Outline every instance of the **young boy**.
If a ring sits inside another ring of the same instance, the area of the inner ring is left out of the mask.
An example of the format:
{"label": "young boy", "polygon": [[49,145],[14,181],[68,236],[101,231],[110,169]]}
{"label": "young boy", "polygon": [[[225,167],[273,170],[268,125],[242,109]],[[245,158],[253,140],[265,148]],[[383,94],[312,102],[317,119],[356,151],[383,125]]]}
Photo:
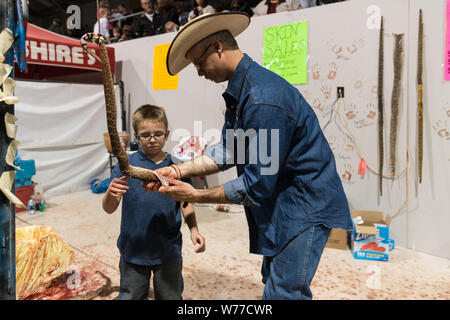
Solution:
{"label": "young boy", "polygon": [[[126,177],[121,173],[118,164],[113,170],[109,187],[102,201],[102,207],[109,214],[114,213],[123,197],[120,235],[117,243],[120,253],[120,290],[119,299],[126,300],[148,299],[149,283],[152,271],[155,299],[168,300],[182,299],[183,284],[181,247],[182,242],[180,209],[189,228],[193,244],[197,245],[195,252],[199,253],[205,251],[205,239],[199,232],[196,221],[193,205],[189,203],[185,208],[166,195],[146,192],[140,180]],[[143,105],[134,112],[132,120],[135,137],[143,149],[129,155],[130,165],[146,168],[153,170],[172,165],[171,156],[162,150],[168,138],[169,133],[167,117],[163,108],[150,105]]]}

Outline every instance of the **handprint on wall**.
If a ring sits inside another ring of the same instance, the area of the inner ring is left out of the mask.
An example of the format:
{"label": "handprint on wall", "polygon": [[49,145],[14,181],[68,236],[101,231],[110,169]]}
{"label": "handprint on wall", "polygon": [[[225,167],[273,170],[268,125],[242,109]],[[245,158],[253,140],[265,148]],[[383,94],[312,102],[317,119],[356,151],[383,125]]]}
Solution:
{"label": "handprint on wall", "polygon": [[343,174],[342,172],[341,176],[345,183],[346,182],[350,182],[354,173],[354,169],[353,169],[352,165],[351,165],[347,163],[347,164],[344,165]]}
{"label": "handprint on wall", "polygon": [[374,120],[376,116],[376,109],[374,104],[372,103],[368,103],[366,106],[366,117],[371,120]]}
{"label": "handprint on wall", "polygon": [[349,104],[344,106],[344,109],[345,115],[349,121],[355,119],[358,113],[356,105],[352,103]]}
{"label": "handprint on wall", "polygon": [[301,90],[301,93],[305,100],[308,102],[311,100],[311,95],[309,90]]}
{"label": "handprint on wall", "polygon": [[324,85],[323,87],[322,85],[321,91],[323,94],[326,100],[330,99],[331,95],[331,87]]}
{"label": "handprint on wall", "polygon": [[449,129],[447,125],[447,121],[439,120],[433,125],[433,128],[439,136],[440,137],[445,139],[448,140],[450,139],[450,134]]}
{"label": "handprint on wall", "polygon": [[336,140],[336,136],[332,135],[328,135],[326,138],[330,147],[332,151],[335,151],[337,147]]}
{"label": "handprint on wall", "polygon": [[330,70],[328,75],[328,79],[333,80],[336,78],[336,73],[338,69],[338,67],[336,63],[335,62],[331,62],[329,66],[330,66]]}
{"label": "handprint on wall", "polygon": [[353,152],[354,150],[354,144],[351,138],[347,136],[345,137],[344,138],[344,151],[349,152]]}
{"label": "handprint on wall", "polygon": [[357,90],[362,88],[364,84],[364,74],[359,72],[356,75],[356,79],[354,84],[354,88],[357,89]]}
{"label": "handprint on wall", "polygon": [[319,98],[315,98],[312,103],[312,107],[315,109],[319,110],[320,112],[324,112],[323,111],[325,107],[325,106]]}
{"label": "handprint on wall", "polygon": [[315,63],[312,68],[312,72],[313,80],[319,80],[320,78],[320,68],[318,63]]}

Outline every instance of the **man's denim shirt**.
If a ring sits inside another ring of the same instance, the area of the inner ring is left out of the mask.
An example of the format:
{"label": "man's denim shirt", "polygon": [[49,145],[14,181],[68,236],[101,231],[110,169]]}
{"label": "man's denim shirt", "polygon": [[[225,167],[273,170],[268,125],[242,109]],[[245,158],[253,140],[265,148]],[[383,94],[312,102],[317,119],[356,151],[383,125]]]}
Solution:
{"label": "man's denim shirt", "polygon": [[315,113],[296,88],[274,73],[260,66],[244,53],[223,96],[227,107],[221,142],[207,148],[205,154],[214,160],[222,171],[236,165],[238,178],[224,184],[225,195],[232,203],[244,205],[249,228],[250,244],[250,252],[267,256],[274,256],[292,238],[314,224],[320,223],[333,228],[352,229],[350,212],[341,181],[337,173],[334,156],[322,132]]}

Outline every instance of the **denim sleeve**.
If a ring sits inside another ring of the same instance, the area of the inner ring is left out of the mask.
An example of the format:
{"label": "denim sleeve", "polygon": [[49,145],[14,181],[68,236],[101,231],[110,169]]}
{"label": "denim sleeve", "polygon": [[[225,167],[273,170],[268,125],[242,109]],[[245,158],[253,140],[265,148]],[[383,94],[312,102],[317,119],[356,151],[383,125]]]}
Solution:
{"label": "denim sleeve", "polygon": [[[243,134],[253,130],[254,135],[244,150],[246,159],[242,174],[237,178],[224,184],[224,189],[226,197],[233,203],[249,206],[260,206],[262,200],[270,196],[274,192],[279,175],[280,170],[284,163],[289,151],[291,138],[295,128],[295,122],[287,114],[284,110],[276,106],[264,105],[255,105],[248,108],[245,112],[243,124],[244,129]],[[239,157],[242,152],[238,150],[237,158],[239,163]],[[239,133],[237,138],[239,141]]]}
{"label": "denim sleeve", "polygon": [[217,143],[207,147],[204,154],[210,158],[216,163],[219,168],[219,170],[223,171],[235,166],[234,154],[231,150],[227,150],[227,146],[226,141],[227,138],[225,134],[225,127],[223,130],[222,137],[221,141]]}

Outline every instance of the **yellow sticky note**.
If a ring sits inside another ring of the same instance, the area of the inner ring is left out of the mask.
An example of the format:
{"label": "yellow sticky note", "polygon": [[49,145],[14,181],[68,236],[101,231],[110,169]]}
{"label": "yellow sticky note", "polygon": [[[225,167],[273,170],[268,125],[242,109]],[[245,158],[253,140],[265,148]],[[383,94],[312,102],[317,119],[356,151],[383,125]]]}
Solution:
{"label": "yellow sticky note", "polygon": [[171,76],[168,72],[166,64],[166,58],[167,54],[170,44],[164,44],[162,45],[158,45],[154,47],[153,73],[152,84],[153,90],[174,90],[178,89],[178,74]]}

